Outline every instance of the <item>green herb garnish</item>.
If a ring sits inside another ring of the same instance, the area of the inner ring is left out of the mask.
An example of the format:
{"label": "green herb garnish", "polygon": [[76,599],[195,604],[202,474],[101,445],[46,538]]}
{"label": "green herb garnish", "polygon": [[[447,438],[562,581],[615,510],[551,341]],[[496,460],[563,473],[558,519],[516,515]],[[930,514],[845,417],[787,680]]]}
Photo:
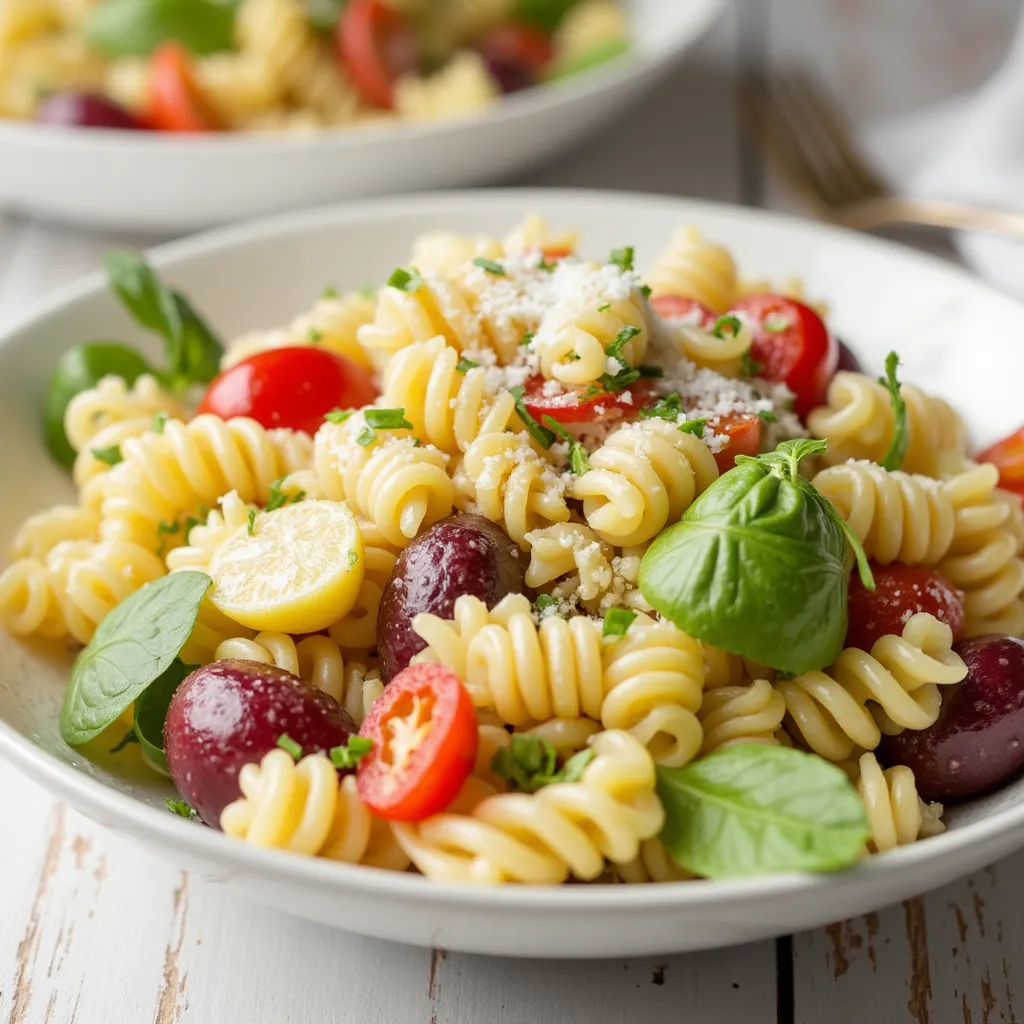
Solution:
{"label": "green herb garnish", "polygon": [[347,744],[331,748],[329,755],[332,762],[336,768],[343,769],[355,768],[363,757],[370,753],[373,747],[373,743],[371,739],[355,735],[349,738]]}
{"label": "green herb garnish", "polygon": [[539,594],[535,602],[535,608],[539,616],[543,616],[549,610],[557,608],[559,602],[553,597],[546,594]]}
{"label": "green herb garnish", "polygon": [[151,427],[152,432],[159,434],[163,434],[167,422],[169,418],[167,412],[159,411],[153,417]]}
{"label": "green herb garnish", "polygon": [[591,469],[587,451],[581,442],[576,438],[560,423],[549,415],[544,415],[542,419],[546,426],[569,444],[568,459],[571,472],[580,477]]}
{"label": "green herb garnish", "polygon": [[248,536],[255,536],[256,509],[250,509],[248,513],[247,528]]}
{"label": "green herb garnish", "polygon": [[456,363],[456,370],[461,373],[465,374],[471,369],[479,367],[479,363],[467,358],[463,357]]}
{"label": "green herb garnish", "polygon": [[651,364],[638,364],[635,368],[642,378],[661,378],[665,375],[662,367]]}
{"label": "green herb garnish", "polygon": [[366,426],[357,438],[357,444],[363,447],[367,447],[375,441],[377,430],[406,429],[413,429],[413,424],[406,420],[404,408],[383,409],[379,408],[369,408],[364,411]]}
{"label": "green herb garnish", "polygon": [[328,412],[325,416],[326,420],[334,424],[340,424],[344,422],[352,416],[355,410],[351,409],[344,410],[337,408]]}
{"label": "green herb garnish", "polygon": [[705,418],[696,418],[685,421],[677,427],[680,432],[691,434],[702,439],[707,422]]}
{"label": "green herb garnish", "polygon": [[282,487],[286,480],[287,476],[282,476],[270,484],[268,498],[263,510],[267,512],[272,512],[292,503],[297,503],[305,499],[305,492],[301,490],[291,493],[284,492]]}
{"label": "green herb garnish", "polygon": [[600,306],[599,306],[597,311],[600,313],[607,311],[611,309],[611,303],[606,303]]}
{"label": "green herb garnish", "polygon": [[525,332],[522,338],[519,343],[520,346],[527,346],[531,345],[535,337],[535,334],[531,332]]}
{"label": "green herb garnish", "polygon": [[387,286],[410,293],[416,292],[422,285],[423,281],[422,277],[414,267],[409,270],[402,268],[398,268],[391,275],[386,282]]}
{"label": "green herb garnish", "polygon": [[91,449],[92,455],[98,460],[108,465],[113,466],[122,462],[123,458],[120,446],[116,445],[104,448],[95,448]]}
{"label": "green herb garnish", "polygon": [[517,413],[530,435],[545,449],[550,449],[556,439],[556,435],[550,430],[538,423],[526,408],[524,400],[525,389],[521,384],[511,388],[509,393],[513,396]]}
{"label": "green herb garnish", "polygon": [[295,761],[299,761],[302,757],[302,747],[286,733],[280,736],[276,742],[276,746],[286,751]]}
{"label": "green herb garnish", "polygon": [[669,421],[675,421],[683,412],[682,400],[679,392],[672,392],[660,398],[654,403],[639,410],[639,416],[644,419],[657,418]]}
{"label": "green herb garnish", "polygon": [[607,611],[604,618],[602,633],[603,637],[620,637],[625,635],[633,622],[637,617],[637,612],[621,608],[612,608]]}
{"label": "green herb garnish", "polygon": [[508,783],[510,790],[532,794],[549,785],[576,782],[581,778],[585,768],[596,755],[591,748],[580,752],[567,760],[560,771],[557,766],[557,754],[553,746],[541,737],[516,734],[511,737],[509,746],[498,750],[492,759],[491,769]]}
{"label": "green herb garnish", "polygon": [[729,338],[734,338],[739,334],[742,329],[742,323],[739,318],[733,315],[726,315],[718,318],[713,327],[711,333],[716,337],[724,339]]}
{"label": "green herb garnish", "polygon": [[621,362],[626,362],[622,358],[621,354],[625,346],[635,337],[641,333],[640,327],[629,325],[620,330],[613,341],[608,346],[605,351],[608,356],[616,359]]}
{"label": "green herb garnish", "polygon": [[484,270],[488,273],[497,276],[506,276],[506,270],[502,265],[493,260],[483,257],[477,257],[472,261],[474,265]]}
{"label": "green herb garnish", "polygon": [[893,435],[885,455],[880,465],[888,471],[898,470],[902,465],[908,449],[910,438],[907,420],[907,410],[897,373],[900,362],[897,352],[890,352],[886,359],[885,368],[885,376],[879,378],[879,383],[883,385],[889,393],[894,420]]}
{"label": "green herb garnish", "polygon": [[314,345],[320,344],[323,340],[323,334],[318,330],[311,327],[307,332],[307,339]]}
{"label": "green herb garnish", "polygon": [[627,246],[622,248],[612,249],[608,263],[617,266],[624,272],[631,272],[634,268],[635,249],[631,246]]}
{"label": "green herb garnish", "polygon": [[197,813],[185,800],[167,798],[165,804],[168,810],[180,817],[191,820],[199,817]]}
{"label": "green herb garnish", "polygon": [[791,327],[791,323],[788,318],[780,314],[771,314],[763,321],[762,326],[764,330],[770,333],[781,333],[787,330]]}
{"label": "green herb garnish", "polygon": [[748,379],[758,377],[764,369],[764,364],[754,359],[748,350],[743,353],[740,362],[740,370],[741,376]]}
{"label": "green herb garnish", "polygon": [[763,422],[770,423],[777,422],[778,416],[772,411],[759,411],[757,414],[759,419]]}
{"label": "green herb garnish", "polygon": [[332,285],[326,285],[321,294],[321,299],[328,300],[333,299],[337,299],[339,295],[338,289]]}

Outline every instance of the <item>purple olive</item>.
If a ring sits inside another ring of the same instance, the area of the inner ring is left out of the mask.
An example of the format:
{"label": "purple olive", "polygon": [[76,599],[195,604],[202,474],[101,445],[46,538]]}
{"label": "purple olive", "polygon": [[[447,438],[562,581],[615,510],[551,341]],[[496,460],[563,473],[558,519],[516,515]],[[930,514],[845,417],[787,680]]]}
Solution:
{"label": "purple olive", "polygon": [[534,78],[529,68],[520,63],[492,55],[484,54],[485,64],[490,75],[498,85],[504,94],[521,91],[530,87],[534,84]]}
{"label": "purple olive", "polygon": [[379,608],[377,626],[382,677],[386,682],[409,664],[411,658],[427,645],[412,629],[411,622],[416,614],[424,612],[451,619],[456,599],[463,594],[473,595],[491,607],[508,594],[525,591],[523,556],[517,546],[499,526],[478,515],[459,514],[440,521],[414,541],[401,555],[385,588]]}
{"label": "purple olive", "polygon": [[897,736],[884,738],[879,751],[880,758],[886,765],[903,764],[913,769],[921,796],[930,800],[958,800],[977,796],[1003,784],[1024,768],[1024,641],[1013,637],[993,635],[969,639],[954,646],[968,667],[968,677],[953,690],[946,690],[939,718],[928,730],[904,732]]}
{"label": "purple olive", "polygon": [[864,373],[862,366],[858,358],[850,348],[841,340],[837,339],[839,354],[837,367],[837,371],[845,371],[859,373]]}
{"label": "purple olive", "polygon": [[121,106],[99,94],[75,92],[55,94],[44,101],[36,117],[38,122],[54,125],[78,127],[130,130],[148,130],[147,125]]}
{"label": "purple olive", "polygon": [[270,665],[242,660],[224,660],[204,666],[187,677],[172,697],[164,728],[166,757],[171,776],[180,793],[208,825],[219,827],[220,813],[226,805],[239,797],[238,773],[244,764],[260,761],[285,733],[306,752],[325,751],[344,743],[358,730],[348,714],[335,700],[291,673]]}

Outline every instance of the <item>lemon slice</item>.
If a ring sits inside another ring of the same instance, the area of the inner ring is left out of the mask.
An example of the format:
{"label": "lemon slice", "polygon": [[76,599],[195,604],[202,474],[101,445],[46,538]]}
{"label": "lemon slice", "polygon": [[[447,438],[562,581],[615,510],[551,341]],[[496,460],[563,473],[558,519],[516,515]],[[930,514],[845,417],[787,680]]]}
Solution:
{"label": "lemon slice", "polygon": [[217,549],[208,568],[214,584],[209,594],[214,605],[233,620],[254,630],[309,634],[326,628],[345,616],[355,605],[364,577],[364,553],[362,539],[355,518],[347,506],[339,501],[309,500],[257,515],[251,524],[240,528]]}

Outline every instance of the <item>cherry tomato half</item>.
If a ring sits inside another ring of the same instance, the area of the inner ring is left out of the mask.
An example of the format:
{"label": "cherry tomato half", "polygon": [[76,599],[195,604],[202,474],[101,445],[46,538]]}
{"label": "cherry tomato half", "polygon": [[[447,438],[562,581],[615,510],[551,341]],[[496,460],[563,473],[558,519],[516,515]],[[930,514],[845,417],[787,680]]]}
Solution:
{"label": "cherry tomato half", "polygon": [[979,461],[993,463],[1000,470],[1000,486],[1024,497],[1024,426],[1012,434],[989,447],[978,456]]}
{"label": "cherry tomato half", "polygon": [[221,127],[218,117],[206,101],[194,77],[192,61],[187,51],[177,43],[169,42],[160,45],[151,58],[148,71],[148,98],[147,121],[158,130],[169,132],[196,133],[218,131]]}
{"label": "cherry tomato half", "polygon": [[550,37],[536,28],[520,23],[508,22],[487,32],[475,44],[480,53],[487,59],[523,68],[532,78],[536,79],[553,58],[554,48]]}
{"label": "cherry tomato half", "polygon": [[377,107],[389,109],[393,106],[393,88],[395,80],[402,75],[419,71],[419,49],[415,34],[400,14],[377,0],[350,0],[343,12],[337,26],[336,39],[338,57],[367,102]]}
{"label": "cherry tomato half", "polygon": [[373,750],[358,764],[357,781],[359,796],[370,809],[383,818],[396,821],[420,821],[445,809],[454,799],[474,767],[478,744],[478,725],[471,697],[454,672],[435,663],[414,664],[394,676],[364,721],[359,734],[373,742]]}
{"label": "cherry tomato half", "polygon": [[746,314],[753,323],[754,337],[750,356],[765,367],[760,375],[769,380],[786,384],[795,395],[794,410],[803,418],[810,410],[824,402],[828,385],[837,368],[839,353],[838,344],[819,315],[811,308],[792,299],[772,294],[756,294],[743,297],[734,305],[734,310]]}
{"label": "cherry tomato half", "polygon": [[378,393],[369,372],[338,354],[309,346],[270,349],[243,360],[226,370],[211,382],[199,407],[199,413],[211,413],[225,419],[241,416],[250,417],[268,428],[285,427],[314,434],[324,420],[326,414],[335,409],[359,408],[373,402]]}
{"label": "cherry tomato half", "polygon": [[889,634],[900,634],[910,616],[925,611],[951,627],[955,642],[962,638],[965,626],[965,616],[961,596],[940,574],[929,568],[896,563],[883,566],[871,563],[876,589],[870,592],[863,585],[856,570],[852,574],[849,589],[849,619],[846,644],[868,651],[880,637]]}
{"label": "cherry tomato half", "polygon": [[634,417],[639,409],[650,403],[653,397],[653,385],[650,380],[641,379],[618,393],[603,392],[584,398],[587,389],[567,390],[552,396],[545,395],[543,391],[546,380],[538,374],[525,383],[524,403],[528,412],[540,423],[543,416],[550,416],[561,424],[586,423],[602,423],[625,417]]}
{"label": "cherry tomato half", "polygon": [[706,330],[713,328],[718,318],[714,312],[696,300],[691,298],[674,295],[659,295],[651,298],[650,303],[655,312],[662,318],[667,320],[678,319],[693,319],[696,326]]}
{"label": "cherry tomato half", "polygon": [[761,419],[756,415],[734,413],[712,419],[708,422],[716,434],[728,434],[730,443],[714,455],[720,473],[724,473],[735,467],[735,457],[739,455],[755,456],[760,452],[761,429]]}

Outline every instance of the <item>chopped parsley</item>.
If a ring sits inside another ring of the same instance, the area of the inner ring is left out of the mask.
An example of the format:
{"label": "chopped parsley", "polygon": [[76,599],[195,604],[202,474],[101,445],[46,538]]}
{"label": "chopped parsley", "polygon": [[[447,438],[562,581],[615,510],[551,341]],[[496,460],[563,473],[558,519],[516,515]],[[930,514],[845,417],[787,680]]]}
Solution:
{"label": "chopped parsley", "polygon": [[612,608],[607,611],[604,618],[602,632],[603,637],[620,637],[625,635],[633,622],[637,617],[637,612],[621,608]]}
{"label": "chopped parsley", "polygon": [[460,373],[466,374],[471,369],[479,367],[479,363],[467,358],[463,357],[456,363],[456,370]]}
{"label": "chopped parsley", "polygon": [[586,766],[593,760],[595,753],[592,749],[583,750],[569,758],[560,771],[557,766],[557,753],[552,745],[541,737],[517,734],[511,737],[509,746],[498,750],[493,757],[491,766],[495,773],[507,781],[510,790],[526,793],[534,793],[549,785],[560,783],[570,783],[579,781]]}
{"label": "chopped parsley", "polygon": [[364,411],[366,426],[357,438],[357,444],[363,447],[369,447],[376,439],[376,432],[380,430],[401,429],[413,429],[413,424],[406,420],[404,408],[383,409],[379,408],[371,408]]}
{"label": "chopped parsley", "polygon": [[682,400],[679,392],[673,392],[660,398],[652,405],[641,409],[638,414],[642,419],[658,418],[670,421],[676,420],[683,412]]}
{"label": "chopped parsley", "polygon": [[282,490],[282,486],[287,478],[283,476],[271,483],[267,502],[264,507],[266,512],[272,512],[290,503],[297,503],[305,499],[305,492],[301,490],[291,493],[286,493]]}
{"label": "chopped parsley", "polygon": [[557,261],[548,261],[545,256],[543,256],[538,264],[538,269],[549,273],[553,273],[557,266]]}
{"label": "chopped parsley", "polygon": [[314,345],[321,343],[323,340],[323,334],[318,330],[311,327],[307,333],[307,339]]}
{"label": "chopped parsley", "polygon": [[524,401],[525,389],[521,384],[511,388],[509,393],[513,396],[517,413],[530,435],[545,449],[550,449],[556,439],[556,435],[550,430],[540,425],[528,411]]}
{"label": "chopped parsley", "polygon": [[744,378],[753,378],[758,376],[765,369],[764,364],[754,359],[748,349],[741,358],[740,370],[741,374]]}
{"label": "chopped parsley", "polygon": [[166,798],[165,803],[168,810],[180,817],[191,820],[198,817],[197,813],[185,800]]}
{"label": "chopped parsley", "polygon": [[638,364],[635,368],[639,373],[642,378],[661,378],[665,375],[662,367],[651,364]]}
{"label": "chopped parsley", "polygon": [[534,333],[528,331],[524,333],[524,334],[519,343],[520,346],[527,346],[531,345],[535,337]]}
{"label": "chopped parsley", "polygon": [[251,508],[248,513],[247,532],[249,536],[254,536],[255,532],[256,510]]}
{"label": "chopped parsley", "polygon": [[546,594],[539,594],[535,602],[535,607],[538,614],[542,616],[549,610],[557,608],[558,604],[557,600],[553,597]]}
{"label": "chopped parsley", "polygon": [[302,747],[286,733],[280,736],[276,742],[276,746],[286,751],[296,761],[300,760],[302,756]]}
{"label": "chopped parsley", "polygon": [[484,270],[488,273],[497,276],[507,276],[505,268],[500,264],[493,260],[483,257],[477,257],[472,261],[474,265]]}
{"label": "chopped parsley", "polygon": [[606,373],[602,374],[598,381],[603,385],[604,390],[609,393],[616,393],[625,389],[641,377],[639,370],[627,367],[613,375]]}
{"label": "chopped parsley", "polygon": [[742,329],[742,323],[739,318],[733,315],[726,315],[718,318],[713,327],[711,333],[716,337],[724,339],[727,338],[734,338],[739,334]]}
{"label": "chopped parsley", "polygon": [[177,534],[181,528],[181,524],[176,521],[173,521],[169,523],[162,520],[158,523],[157,530],[157,535],[160,536]]}
{"label": "chopped parsley", "polygon": [[698,418],[685,421],[677,427],[680,432],[692,434],[698,438],[702,438],[707,423],[706,419]]}
{"label": "chopped parsley", "polygon": [[759,411],[757,415],[762,422],[771,423],[777,422],[778,417],[773,411]]}
{"label": "chopped parsley", "polygon": [[158,411],[153,417],[151,426],[152,432],[159,434],[163,434],[167,422],[169,418],[168,414],[163,411]]}
{"label": "chopped parsley", "polygon": [[326,285],[321,294],[321,299],[336,299],[339,297],[339,293],[336,287],[332,285]]}
{"label": "chopped parsley", "polygon": [[105,448],[95,448],[91,449],[92,455],[98,460],[110,466],[114,466],[122,462],[123,458],[120,445],[116,445]]}
{"label": "chopped parsley", "polygon": [[624,348],[632,339],[641,333],[640,327],[629,325],[622,328],[616,336],[614,340],[609,344],[605,351],[607,355],[624,363],[621,354]]}
{"label": "chopped parsley", "polygon": [[641,293],[645,298],[649,298],[652,293],[652,289],[648,284],[643,284],[640,288]]}
{"label": "chopped parsley", "polygon": [[545,425],[551,429],[557,435],[569,443],[568,459],[571,472],[577,476],[581,476],[588,472],[591,468],[589,461],[587,450],[579,440],[569,433],[565,427],[550,415],[543,415],[542,419]]}
{"label": "chopped parsley", "polygon": [[423,281],[422,277],[414,267],[409,270],[402,268],[397,268],[387,280],[387,286],[410,293],[416,292],[422,286]]}
{"label": "chopped parsley", "polygon": [[351,409],[344,410],[337,408],[328,412],[325,417],[326,420],[334,424],[340,424],[344,422],[352,416],[355,410]]}
{"label": "chopped parsley", "polygon": [[763,329],[770,333],[781,333],[789,329],[792,325],[790,320],[782,314],[774,313],[766,317],[762,324]]}
{"label": "chopped parsley", "polygon": [[613,249],[610,255],[608,263],[617,266],[624,272],[632,271],[634,268],[635,248],[631,246],[627,246],[622,248]]}
{"label": "chopped parsley", "polygon": [[329,752],[330,759],[336,768],[343,769],[355,768],[359,763],[361,759],[371,752],[374,743],[368,738],[354,735],[349,738],[347,744],[334,747]]}
{"label": "chopped parsley", "polygon": [[209,513],[209,509],[205,506],[200,506],[195,516],[188,516],[185,521],[184,528],[184,536],[188,538],[193,528],[197,526],[205,526]]}
{"label": "chopped parsley", "polygon": [[600,313],[605,312],[611,309],[611,303],[606,303],[601,306],[599,306],[597,311]]}

